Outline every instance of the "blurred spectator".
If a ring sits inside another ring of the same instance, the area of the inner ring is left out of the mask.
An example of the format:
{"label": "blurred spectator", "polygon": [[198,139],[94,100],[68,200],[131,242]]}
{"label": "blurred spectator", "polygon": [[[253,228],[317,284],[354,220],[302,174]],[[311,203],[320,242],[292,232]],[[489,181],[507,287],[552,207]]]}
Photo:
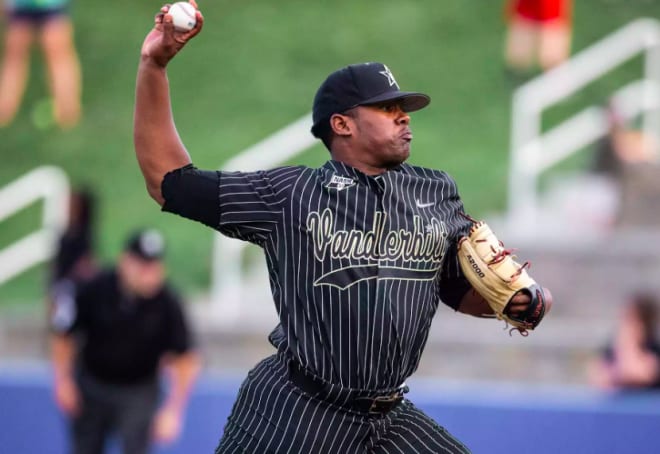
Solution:
{"label": "blurred spectator", "polygon": [[630,225],[641,226],[660,226],[660,166],[658,166],[658,153],[657,140],[642,130],[630,124],[616,106],[614,101],[610,100],[604,108],[607,124],[607,133],[595,144],[593,158],[587,172],[572,173],[563,171],[561,176],[549,180],[543,203],[546,210],[551,213],[553,219],[560,219],[564,228],[572,226],[575,231],[610,232],[614,228]]}
{"label": "blurred spectator", "polygon": [[506,40],[505,57],[507,67],[515,75],[525,75],[537,67],[545,71],[561,63],[568,58],[570,53],[572,29],[571,18],[571,0],[507,0],[506,20],[508,28]]}
{"label": "blurred spectator", "polygon": [[73,38],[73,26],[68,14],[69,0],[4,0],[6,24],[3,59],[0,70],[0,128],[9,125],[18,111],[27,82],[29,72],[30,52],[33,40],[37,38],[44,55],[48,72],[49,86],[53,100],[53,117],[58,126],[64,129],[72,127],[78,123],[80,115],[81,79],[80,66]]}
{"label": "blurred spectator", "polygon": [[605,108],[609,133],[597,143],[593,171],[600,174],[607,175],[616,179],[622,179],[623,167],[628,164],[655,162],[658,158],[657,142],[640,129],[629,126],[626,122],[613,101],[609,101]]}
{"label": "blurred spectator", "polygon": [[[68,317],[68,311],[63,309],[65,300],[71,305],[78,287],[93,277],[98,271],[94,250],[95,196],[89,189],[79,189],[72,191],[69,200],[69,217],[67,227],[58,240],[54,257],[51,266],[47,292],[48,310],[51,321],[61,317]],[[59,305],[53,304],[56,299],[60,301]]]}
{"label": "blurred spectator", "polygon": [[600,388],[610,390],[656,388],[660,388],[660,345],[656,338],[658,302],[652,294],[639,293],[633,295],[624,307],[613,340],[590,366],[589,371],[589,378],[591,383]]}
{"label": "blurred spectator", "polygon": [[609,190],[611,203],[609,208],[612,225],[660,225],[657,200],[660,195],[660,187],[657,182],[659,176],[657,140],[641,129],[628,124],[612,100],[606,106],[608,134],[596,144],[592,172],[593,178],[600,178],[603,182],[600,193],[604,194]]}
{"label": "blurred spectator", "polygon": [[[151,441],[170,442],[179,436],[189,394],[199,370],[199,359],[193,348],[181,301],[166,283],[163,258],[164,242],[160,233],[154,230],[137,231],[129,237],[116,267],[101,272],[80,288],[73,301],[55,299],[58,316],[52,319],[52,354],[54,373],[54,392],[57,405],[71,420],[72,453],[101,453],[108,435],[117,432],[125,454],[147,453]],[[160,403],[160,375],[168,371],[170,380],[165,399]]]}
{"label": "blurred spectator", "polygon": [[93,192],[88,189],[77,189],[72,192],[69,201],[69,218],[67,227],[59,239],[51,269],[50,281],[52,286],[63,280],[70,280],[75,283],[85,281],[91,278],[97,272],[97,266],[94,255],[94,231],[96,202]]}

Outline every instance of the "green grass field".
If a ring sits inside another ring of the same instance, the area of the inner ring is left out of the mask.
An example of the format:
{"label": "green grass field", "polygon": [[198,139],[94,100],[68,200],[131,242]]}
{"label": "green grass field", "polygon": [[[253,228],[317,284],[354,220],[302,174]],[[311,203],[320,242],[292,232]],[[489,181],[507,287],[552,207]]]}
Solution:
{"label": "green grass field", "polygon": [[[207,21],[203,32],[172,63],[169,70],[175,116],[180,134],[198,167],[217,168],[235,154],[308,112],[316,88],[330,71],[350,63],[371,60],[387,62],[403,88],[429,92],[433,100],[429,108],[412,116],[415,139],[411,163],[447,169],[456,179],[468,210],[476,215],[504,210],[508,161],[510,101],[513,87],[502,68],[502,46],[505,30],[501,0],[410,0],[406,2],[386,2],[375,0],[312,2],[300,0],[198,1]],[[125,233],[136,226],[159,226],[169,239],[171,272],[174,282],[190,294],[204,291],[208,284],[212,231],[174,216],[162,214],[145,192],[132,148],[132,117],[135,73],[140,45],[161,2],[117,0],[113,2],[92,1],[74,2],[73,15],[84,80],[84,119],[78,127],[69,132],[37,128],[31,118],[35,107],[47,96],[39,53],[35,50],[30,82],[19,117],[10,127],[0,130],[1,153],[0,186],[42,163],[61,166],[75,184],[92,184],[99,195],[98,244],[100,257],[107,262],[116,256]],[[575,0],[573,52],[580,50],[637,17],[660,17],[660,3],[656,0]],[[615,87],[640,75],[640,62],[636,60],[591,86],[582,94],[549,111],[546,123],[551,124],[566,114],[603,99]],[[44,267],[40,267],[0,288],[0,301],[17,306],[34,305],[42,298]],[[39,211],[33,208],[0,225],[0,247],[36,226]],[[327,152],[319,144],[294,161],[316,166],[328,159]]]}

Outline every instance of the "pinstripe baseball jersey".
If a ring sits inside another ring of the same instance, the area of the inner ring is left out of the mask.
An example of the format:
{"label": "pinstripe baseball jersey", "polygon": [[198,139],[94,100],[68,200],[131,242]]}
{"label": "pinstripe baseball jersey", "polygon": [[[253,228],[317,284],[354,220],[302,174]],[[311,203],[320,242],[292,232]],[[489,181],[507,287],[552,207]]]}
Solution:
{"label": "pinstripe baseball jersey", "polygon": [[265,252],[272,292],[280,323],[270,335],[272,344],[322,379],[348,388],[365,389],[390,389],[398,386],[417,369],[439,301],[455,308],[469,287],[456,260],[456,241],[472,224],[461,215],[463,208],[454,180],[444,172],[403,164],[378,176],[369,176],[340,162],[330,161],[318,169],[296,166],[256,172],[231,172],[201,171],[190,165],[169,173],[163,180],[162,191],[165,201],[163,209],[204,223],[226,235],[259,245]]}

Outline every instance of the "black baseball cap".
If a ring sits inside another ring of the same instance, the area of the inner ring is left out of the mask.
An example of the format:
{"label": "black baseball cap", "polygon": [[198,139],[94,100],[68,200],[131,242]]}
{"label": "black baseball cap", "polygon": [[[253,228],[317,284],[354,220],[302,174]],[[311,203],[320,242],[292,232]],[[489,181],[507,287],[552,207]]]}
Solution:
{"label": "black baseball cap", "polygon": [[125,251],[145,261],[156,261],[163,258],[165,250],[165,242],[161,233],[154,229],[142,229],[132,233],[127,239],[125,245]]}
{"label": "black baseball cap", "polygon": [[376,62],[369,62],[346,66],[330,74],[317,91],[313,103],[313,125],[310,132],[317,138],[324,123],[328,121],[333,114],[340,113],[358,106],[376,104],[388,101],[400,100],[402,109],[406,112],[412,112],[426,107],[430,102],[430,96],[421,93],[401,91],[392,73],[385,64]]}

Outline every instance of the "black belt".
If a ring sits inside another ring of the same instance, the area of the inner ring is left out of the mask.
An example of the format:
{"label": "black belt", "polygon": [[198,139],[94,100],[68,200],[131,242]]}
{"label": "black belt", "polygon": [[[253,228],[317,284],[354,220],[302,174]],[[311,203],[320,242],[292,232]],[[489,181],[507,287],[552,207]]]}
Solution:
{"label": "black belt", "polygon": [[[397,405],[403,401],[404,395],[408,390],[408,386],[402,386],[391,393],[372,397],[356,397],[351,399],[343,406],[356,411],[373,415],[385,415],[394,409]],[[305,372],[304,368],[295,362],[289,362],[289,380],[299,388],[309,394],[314,396],[318,394],[328,393],[331,389],[329,385],[314,377]]]}

